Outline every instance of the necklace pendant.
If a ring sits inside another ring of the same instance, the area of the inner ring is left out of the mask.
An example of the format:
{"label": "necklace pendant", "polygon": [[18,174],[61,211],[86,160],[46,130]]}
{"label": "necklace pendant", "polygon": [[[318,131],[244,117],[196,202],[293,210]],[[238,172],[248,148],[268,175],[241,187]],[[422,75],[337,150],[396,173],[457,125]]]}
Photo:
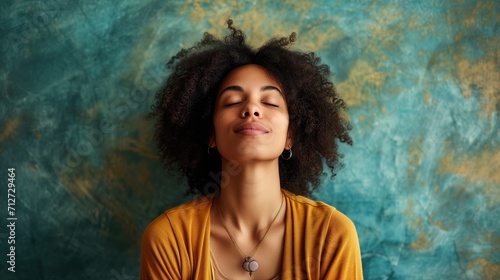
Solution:
{"label": "necklace pendant", "polygon": [[242,267],[245,271],[249,272],[249,275],[252,276],[252,273],[258,270],[259,266],[258,262],[250,257],[246,257],[242,265]]}

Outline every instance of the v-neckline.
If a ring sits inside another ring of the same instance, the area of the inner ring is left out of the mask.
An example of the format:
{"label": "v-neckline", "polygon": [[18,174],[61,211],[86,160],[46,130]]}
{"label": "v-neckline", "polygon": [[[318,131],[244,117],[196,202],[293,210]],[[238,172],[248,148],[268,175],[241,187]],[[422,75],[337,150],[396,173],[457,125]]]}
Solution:
{"label": "v-neckline", "polygon": [[[285,263],[284,259],[289,253],[290,248],[286,245],[290,242],[288,242],[288,221],[290,218],[289,204],[289,200],[288,191],[281,189],[281,191],[284,196],[285,212],[284,223],[284,227],[285,227],[284,231],[281,266],[281,269],[279,273],[280,279],[283,274],[283,271],[285,271]],[[208,237],[209,261],[211,274],[213,280],[215,279],[215,273],[212,261],[211,228],[212,212],[216,196],[214,195],[211,199],[210,207],[208,215]]]}

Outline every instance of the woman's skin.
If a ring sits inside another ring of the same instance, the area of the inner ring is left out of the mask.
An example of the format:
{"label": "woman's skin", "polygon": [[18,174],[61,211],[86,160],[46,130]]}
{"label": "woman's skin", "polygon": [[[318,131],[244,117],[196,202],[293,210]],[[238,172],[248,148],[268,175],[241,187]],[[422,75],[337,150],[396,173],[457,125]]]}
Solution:
{"label": "woman's skin", "polygon": [[[282,94],[282,89],[276,81],[268,75],[264,68],[251,64],[239,67],[230,72],[222,82],[219,89],[213,117],[214,132],[208,143],[210,147],[216,147],[222,158],[221,191],[216,201],[221,211],[224,223],[245,255],[249,255],[266,232],[280,207],[282,200],[278,163],[279,157],[283,150],[292,148],[291,135],[288,130],[289,124],[288,108]],[[210,224],[211,230],[210,247],[222,272],[232,279],[249,279],[249,274],[241,268],[244,258],[238,248],[233,244],[218,217],[217,209],[214,205],[211,210]],[[280,272],[283,249],[283,241],[285,230],[284,222],[286,207],[283,203],[283,207],[259,248],[252,257],[259,262],[260,268],[252,274],[252,279],[269,279]]]}

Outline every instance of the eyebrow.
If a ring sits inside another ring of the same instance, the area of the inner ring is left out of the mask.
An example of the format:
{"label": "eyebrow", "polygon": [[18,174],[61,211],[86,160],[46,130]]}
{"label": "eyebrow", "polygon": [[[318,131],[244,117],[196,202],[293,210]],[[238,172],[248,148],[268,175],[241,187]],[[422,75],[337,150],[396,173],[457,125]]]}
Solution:
{"label": "eyebrow", "polygon": [[[236,85],[232,85],[225,88],[219,93],[219,97],[220,96],[225,92],[231,90],[231,91],[244,92],[243,88],[240,86]],[[268,85],[264,86],[263,85],[260,89],[261,93],[263,91],[268,91],[275,90],[282,94],[281,90],[278,88],[274,86]]]}

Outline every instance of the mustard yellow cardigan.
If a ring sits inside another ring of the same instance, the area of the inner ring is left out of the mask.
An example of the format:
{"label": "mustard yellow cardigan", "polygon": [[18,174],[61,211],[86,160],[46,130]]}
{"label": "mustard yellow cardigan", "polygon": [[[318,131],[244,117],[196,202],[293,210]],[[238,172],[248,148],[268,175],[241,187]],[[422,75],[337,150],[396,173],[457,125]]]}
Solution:
{"label": "mustard yellow cardigan", "polygon": [[[284,250],[281,275],[281,279],[363,279],[360,250],[356,230],[351,220],[333,207],[283,190],[286,204]],[[213,275],[210,254],[210,210],[212,203],[212,197],[203,197],[166,211],[152,222],[145,230],[143,234],[141,247],[140,280],[178,279],[212,279]]]}

